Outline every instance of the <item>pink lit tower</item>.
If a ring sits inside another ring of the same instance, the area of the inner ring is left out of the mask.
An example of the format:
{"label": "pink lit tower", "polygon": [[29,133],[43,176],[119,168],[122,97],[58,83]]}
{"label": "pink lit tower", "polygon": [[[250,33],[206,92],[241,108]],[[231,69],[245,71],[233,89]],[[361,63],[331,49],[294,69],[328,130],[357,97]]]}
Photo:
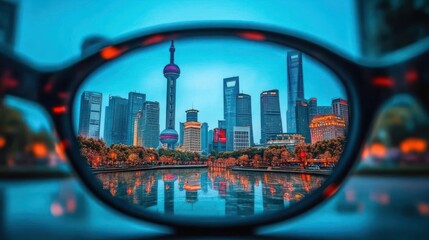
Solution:
{"label": "pink lit tower", "polygon": [[178,140],[178,134],[175,129],[175,117],[176,95],[176,80],[180,75],[180,69],[174,62],[174,54],[175,52],[174,41],[172,41],[169,51],[170,51],[170,63],[165,66],[163,71],[164,75],[167,80],[167,90],[166,113],[166,129],[161,132],[160,136],[160,140],[162,144],[166,144],[168,149],[174,149],[175,146]]}

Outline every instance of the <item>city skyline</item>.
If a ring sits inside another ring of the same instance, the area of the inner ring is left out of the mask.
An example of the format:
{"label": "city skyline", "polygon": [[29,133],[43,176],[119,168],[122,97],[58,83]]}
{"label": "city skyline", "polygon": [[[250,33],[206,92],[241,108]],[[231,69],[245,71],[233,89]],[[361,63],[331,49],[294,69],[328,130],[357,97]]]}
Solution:
{"label": "city skyline", "polygon": [[[212,41],[202,41],[199,48],[185,40],[175,42],[176,48],[180,49],[176,54],[176,58],[181,70],[181,76],[177,81],[177,97],[176,124],[175,129],[179,131],[179,122],[185,122],[185,110],[192,106],[200,111],[201,122],[207,122],[210,130],[217,127],[218,120],[223,120],[223,108],[220,102],[223,98],[222,79],[238,76],[240,83],[239,93],[248,94],[251,98],[251,106],[252,116],[260,116],[260,111],[259,93],[271,89],[279,89],[280,108],[283,130],[286,130],[287,75],[286,54],[291,49],[270,45],[256,44],[248,41],[243,49],[235,49],[228,47],[226,52],[231,56],[224,61],[225,56],[221,57],[208,55],[205,61],[201,61],[203,53],[199,54],[194,53],[196,49],[209,49],[217,48]],[[162,67],[158,68],[152,63],[148,65],[136,61],[136,56],[143,56],[133,53],[128,57],[116,62],[109,68],[102,68],[93,75],[78,92],[89,91],[97,91],[102,92],[104,96],[125,96],[134,91],[145,94],[147,99],[151,101],[158,101],[160,105],[160,126],[164,125],[165,113],[165,83],[165,79],[162,75],[162,69],[165,65],[167,52],[165,47],[168,43],[155,46],[144,53],[142,60],[149,60],[162,63]],[[333,98],[344,96],[334,77],[315,62],[303,56],[304,82],[307,98],[316,97],[320,106],[330,106]],[[260,117],[253,117],[252,122],[253,127],[252,131],[255,143],[259,142],[260,136]],[[243,58],[243,53],[247,52],[251,49],[260,56],[251,59]],[[261,61],[269,56],[275,56],[276,61],[270,61],[269,67],[264,65]],[[140,66],[141,70],[136,72],[147,77],[129,77],[130,72],[136,74],[132,70]],[[237,40],[231,41],[231,47],[243,41]],[[76,123],[78,109],[74,108],[74,118]],[[130,79],[127,81],[115,81],[110,79]],[[313,84],[321,80],[325,79],[323,84]],[[180,60],[186,56],[191,62]],[[123,71],[124,66],[129,67],[130,71]],[[106,105],[106,97],[103,100],[103,110]],[[212,68],[211,73],[216,73],[215,77],[207,72]],[[200,73],[200,77],[188,77]],[[103,131],[104,119],[102,119],[101,131]],[[146,86],[137,89],[137,85]],[[192,59],[189,55],[194,56],[198,59]],[[120,73],[121,78],[118,78],[118,68]],[[266,79],[266,81],[258,81],[258,79]],[[134,61],[139,64],[129,64]],[[217,69],[224,69],[219,73]],[[196,79],[202,79],[199,81],[191,81]],[[102,81],[105,85],[98,85]],[[190,54],[188,49],[193,49]],[[155,79],[150,81],[145,79]]]}

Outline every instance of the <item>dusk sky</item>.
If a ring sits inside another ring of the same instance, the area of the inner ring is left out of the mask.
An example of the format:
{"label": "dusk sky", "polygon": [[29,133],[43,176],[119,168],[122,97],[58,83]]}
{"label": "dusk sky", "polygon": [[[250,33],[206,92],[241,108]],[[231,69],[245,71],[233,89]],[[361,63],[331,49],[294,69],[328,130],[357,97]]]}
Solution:
{"label": "dusk sky", "polygon": [[[222,0],[216,1],[161,1],[156,0],[138,1],[109,1],[109,5],[102,1],[87,1],[83,0],[67,1],[46,0],[42,1],[19,0],[16,42],[16,51],[37,65],[46,66],[57,66],[80,57],[80,45],[86,37],[92,35],[101,35],[112,39],[160,24],[188,21],[211,20],[234,20],[258,22],[297,31],[331,45],[353,56],[358,56],[358,29],[355,2],[351,0],[340,1],[334,0],[327,0],[311,2],[275,0],[271,1],[257,0],[251,2]],[[216,94],[222,94],[221,80],[225,77],[240,76],[240,91],[252,95],[253,109],[259,108],[259,92],[266,89],[258,77],[258,89],[251,87],[258,75],[245,75],[243,67],[227,69],[216,63],[218,69],[223,71],[211,72],[212,78],[219,82],[213,90]],[[165,102],[165,93],[162,89],[165,84],[165,79],[162,75],[162,69],[168,62],[168,43],[159,46],[159,59],[151,63],[154,81],[144,81],[144,83],[158,83],[163,84],[156,87],[160,92],[155,91],[150,93],[142,86],[135,89],[123,89],[124,93],[132,90],[146,92],[148,100],[158,100],[161,105],[161,130],[164,126]],[[178,101],[183,98],[180,94],[193,90],[187,88],[186,81],[194,81],[203,77],[207,73],[192,71],[194,63],[182,55],[187,51],[185,43],[176,42],[177,63],[183,71],[178,81]],[[45,128],[49,125],[45,115],[38,108],[20,103],[12,99],[7,102],[23,111],[31,126],[36,129]],[[281,107],[283,124],[285,124],[286,75],[279,71],[285,71],[285,51],[278,51],[277,73],[262,75],[275,77],[279,84],[280,96],[283,102]],[[204,117],[206,106],[200,105],[199,96],[191,95],[196,99],[188,98],[191,102],[183,103],[183,109],[178,104],[176,122],[184,120],[184,109],[193,106],[201,110],[200,119],[209,123],[210,129],[216,125]],[[305,89],[305,97],[312,97],[310,82],[310,73],[304,73]],[[215,118],[222,118],[222,108],[212,113]],[[252,66],[251,58],[245,58],[251,62],[240,61],[239,65]],[[304,59],[304,68],[309,68],[312,64]],[[254,117],[253,122],[254,126],[258,125],[259,117]],[[255,129],[255,140],[259,141],[259,132]],[[266,85],[277,81],[263,81]],[[265,66],[261,66],[260,71],[268,70]],[[124,75],[129,79],[137,78]],[[201,85],[205,81],[196,81]],[[117,95],[126,96],[126,94],[118,93]],[[223,99],[216,97],[216,102]],[[191,54],[188,58],[196,57]]]}
{"label": "dusk sky", "polygon": [[[176,125],[175,129],[179,131],[179,122],[186,119],[185,110],[192,108],[199,110],[199,121],[208,123],[210,130],[218,126],[218,120],[223,119],[223,78],[235,76],[239,76],[240,86],[240,92],[250,94],[252,98],[252,117],[255,142],[259,142],[260,136],[260,93],[265,90],[278,89],[280,96],[281,112],[284,133],[286,130],[287,82],[286,54],[289,49],[280,46],[257,42],[237,39],[186,39],[182,41],[178,38],[175,42],[175,62],[181,69],[181,74],[177,81]],[[161,132],[165,127],[166,95],[166,80],[163,75],[162,71],[165,65],[169,63],[169,41],[148,49],[136,51],[106,65],[89,77],[86,83],[81,88],[76,96],[80,96],[83,91],[95,91],[103,93],[103,100],[102,117],[108,102],[109,95],[127,98],[128,92],[133,91],[146,93],[146,100],[160,102],[160,120]],[[330,106],[332,98],[345,96],[339,81],[327,70],[321,65],[304,56],[303,61],[304,82],[305,98],[317,97],[319,105]],[[78,117],[80,105],[80,97],[75,99],[74,118],[77,132]],[[103,136],[104,122],[102,118],[101,129],[101,136]]]}

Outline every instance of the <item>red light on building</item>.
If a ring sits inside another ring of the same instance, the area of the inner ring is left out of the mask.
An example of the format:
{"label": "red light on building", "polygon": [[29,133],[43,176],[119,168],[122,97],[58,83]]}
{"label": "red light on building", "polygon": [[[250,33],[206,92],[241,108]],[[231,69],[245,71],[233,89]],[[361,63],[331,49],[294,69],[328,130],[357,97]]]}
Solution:
{"label": "red light on building", "polygon": [[160,42],[164,40],[165,39],[164,36],[160,35],[153,35],[155,36],[151,36],[147,38],[147,39],[143,41],[143,45],[146,45],[144,46],[155,44]]}
{"label": "red light on building", "polygon": [[373,78],[372,82],[374,86],[378,87],[389,88],[393,87],[394,85],[394,80],[392,78],[383,76],[379,76],[374,78]]}
{"label": "red light on building", "polygon": [[225,129],[215,128],[214,131],[214,142],[225,143],[226,143],[226,133]]}
{"label": "red light on building", "polygon": [[262,41],[266,39],[265,35],[261,33],[257,32],[243,32],[239,33],[239,36],[243,38],[251,40]]}

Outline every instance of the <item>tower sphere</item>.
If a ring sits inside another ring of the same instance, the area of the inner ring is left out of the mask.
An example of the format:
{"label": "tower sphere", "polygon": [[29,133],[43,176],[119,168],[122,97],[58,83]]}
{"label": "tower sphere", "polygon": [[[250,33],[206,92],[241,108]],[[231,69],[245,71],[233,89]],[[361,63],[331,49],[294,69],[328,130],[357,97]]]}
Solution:
{"label": "tower sphere", "polygon": [[178,140],[178,134],[176,130],[172,129],[166,129],[162,131],[160,135],[160,139],[161,143],[166,144],[176,144]]}

